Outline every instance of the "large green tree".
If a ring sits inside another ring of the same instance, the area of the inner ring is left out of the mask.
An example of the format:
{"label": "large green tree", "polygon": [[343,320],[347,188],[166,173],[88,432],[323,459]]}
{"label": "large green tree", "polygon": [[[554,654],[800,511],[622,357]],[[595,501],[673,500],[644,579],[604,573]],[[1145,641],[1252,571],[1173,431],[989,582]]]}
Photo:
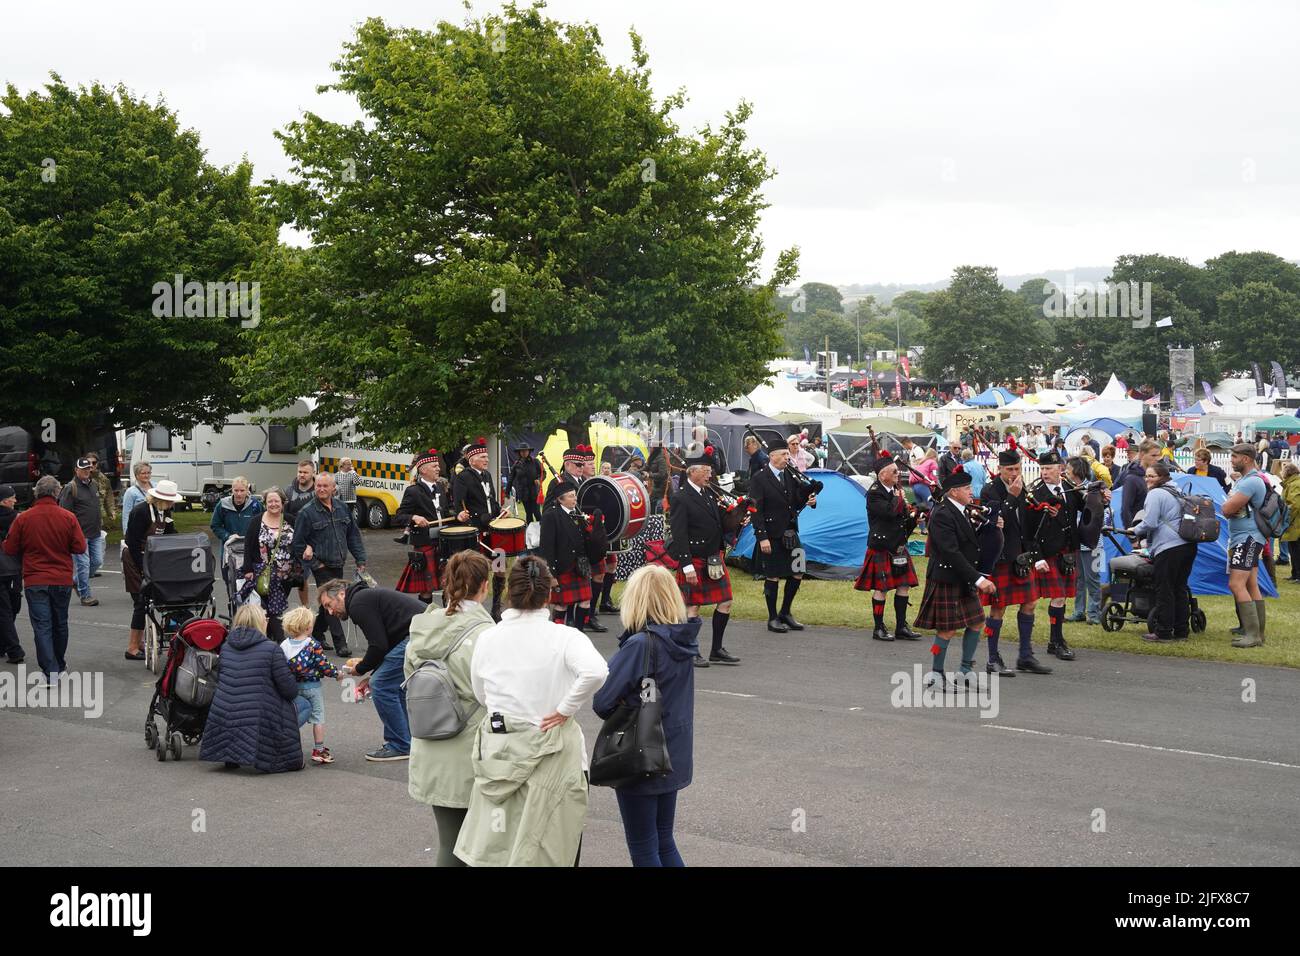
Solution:
{"label": "large green tree", "polygon": [[1036,330],[1025,322],[1024,304],[1016,295],[1002,287],[994,267],[964,266],[957,268],[947,289],[929,294],[921,305],[926,323],[922,367],[926,377],[935,380],[963,379],[982,382],[1012,380],[1023,376],[1040,363],[1036,355]]}
{"label": "large green tree", "polygon": [[547,19],[540,8],[506,5],[502,14],[423,31],[367,20],[344,49],[331,90],[355,97],[365,119],[346,126],[309,113],[280,136],[297,178],[272,184],[269,195],[284,219],[312,235],[309,253],[277,264],[271,313],[253,334],[258,349],[239,375],[251,399],[272,407],[303,391],[323,397],[316,418],[327,426],[354,412],[362,429],[387,442],[446,441],[496,427],[566,422],[581,435],[589,415],[627,405],[640,410],[695,408],[746,391],[767,375],[766,363],[782,351],[775,290],[795,275],[797,252],[786,250],[766,283],[759,277],[761,188],[773,175],[764,157],[745,142],[750,107],[743,102],[718,125],[687,135],[673,121],[685,94],[656,99],[641,39],[632,34],[633,64],[611,67],[595,27]]}
{"label": "large green tree", "polygon": [[[71,89],[54,73],[44,90],[23,94],[8,84],[0,113],[0,376],[5,382],[4,420],[32,425],[52,418],[58,439],[82,443],[98,416],[114,427],[153,422],[178,430],[199,421],[220,422],[240,403],[223,358],[241,356],[240,318],[226,302],[226,318],[182,315],[183,302],[171,302],[174,317],[155,317],[155,284],[182,274],[186,281],[227,283],[249,278],[249,264],[276,241],[276,222],[257,203],[250,186],[251,166],[218,169],[205,162],[196,132],[182,128],[166,105],[137,100],[122,86]],[[198,298],[206,315],[214,315],[205,295]]]}
{"label": "large green tree", "polygon": [[1300,296],[1294,292],[1281,290],[1271,282],[1248,281],[1239,288],[1230,288],[1219,296],[1218,305],[1221,326],[1226,331],[1219,350],[1219,359],[1225,369],[1240,372],[1250,371],[1252,361],[1267,369],[1269,361],[1277,361],[1286,369],[1300,368]]}

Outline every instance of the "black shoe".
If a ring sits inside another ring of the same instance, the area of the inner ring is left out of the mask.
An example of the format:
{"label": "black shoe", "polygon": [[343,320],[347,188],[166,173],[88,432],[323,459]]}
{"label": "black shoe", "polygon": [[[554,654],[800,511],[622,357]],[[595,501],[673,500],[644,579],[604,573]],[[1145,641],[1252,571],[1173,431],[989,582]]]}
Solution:
{"label": "black shoe", "polygon": [[1075,653],[1064,640],[1054,644],[1049,642],[1047,652],[1055,656],[1060,660],[1065,661],[1070,661],[1075,659]]}
{"label": "black shoe", "polygon": [[895,635],[891,633],[883,627],[877,627],[873,630],[872,637],[873,639],[883,641],[895,641]]}
{"label": "black shoe", "polygon": [[599,622],[595,613],[590,613],[582,629],[596,633],[605,633],[610,629]]}
{"label": "black shoe", "polygon": [[798,631],[806,628],[794,618],[790,612],[784,612],[779,615],[779,620],[790,630]]}
{"label": "black shoe", "polygon": [[732,665],[739,665],[740,659],[729,654],[724,648],[720,648],[719,650],[710,654],[709,659],[709,664]]}
{"label": "black shoe", "polygon": [[16,665],[25,662],[25,656],[21,656],[19,657],[9,657],[6,659],[7,663]]}
{"label": "black shoe", "polygon": [[344,658],[350,657],[352,653],[348,645],[346,643],[341,645],[336,645],[335,652],[337,656]]}
{"label": "black shoe", "polygon": [[768,620],[767,628],[770,632],[781,633],[787,633],[790,629],[778,618]]}
{"label": "black shoe", "polygon": [[905,624],[895,628],[894,634],[894,638],[898,640],[917,641],[922,640],[922,635],[912,631],[910,627]]}
{"label": "black shoe", "polygon": [[608,602],[604,602],[598,607],[598,611],[602,613],[619,613],[620,608]]}
{"label": "black shoe", "polygon": [[1016,676],[1015,671],[1008,668],[1000,657],[991,660],[986,666],[986,674],[993,675],[995,674],[1001,677],[1010,678]]}
{"label": "black shoe", "polygon": [[693,660],[693,666],[699,668],[706,668],[710,666],[709,662],[707,661],[701,656],[697,654]]}
{"label": "black shoe", "polygon": [[1052,673],[1052,669],[1041,664],[1031,656],[1030,658],[1018,659],[1016,667],[1017,671],[1022,671],[1035,674],[1040,674],[1044,675]]}

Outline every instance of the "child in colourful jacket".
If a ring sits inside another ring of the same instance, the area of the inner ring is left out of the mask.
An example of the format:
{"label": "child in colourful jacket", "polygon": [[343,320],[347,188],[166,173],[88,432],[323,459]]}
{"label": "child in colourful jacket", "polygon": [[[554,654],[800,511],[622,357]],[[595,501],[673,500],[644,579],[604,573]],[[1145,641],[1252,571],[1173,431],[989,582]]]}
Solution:
{"label": "child in colourful jacket", "polygon": [[311,761],[318,764],[331,764],[334,759],[325,745],[324,698],[320,683],[321,678],[341,679],[340,671],[327,659],[321,644],[311,634],[316,617],[309,608],[300,606],[284,614],[282,624],[286,637],[280,644],[291,671],[299,683],[299,696],[309,703],[314,742]]}

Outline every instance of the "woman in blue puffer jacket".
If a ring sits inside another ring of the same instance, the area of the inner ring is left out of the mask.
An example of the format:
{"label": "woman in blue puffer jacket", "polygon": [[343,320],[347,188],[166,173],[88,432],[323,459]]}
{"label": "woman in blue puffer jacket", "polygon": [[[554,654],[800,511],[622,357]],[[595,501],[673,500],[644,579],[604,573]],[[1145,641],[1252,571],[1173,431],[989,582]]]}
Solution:
{"label": "woman in blue puffer jacket", "polygon": [[[623,700],[635,701],[641,692],[643,676],[651,676],[662,703],[662,721],[673,772],[668,775],[615,788],[633,866],[680,867],[685,865],[674,841],[673,830],[677,793],[691,784],[693,772],[694,661],[699,651],[698,638],[701,620],[687,621],[686,609],[674,575],[661,566],[647,565],[633,572],[621,599],[621,619],[625,627],[618,650],[609,662],[609,676],[593,700],[593,710],[604,719],[612,715]],[[653,642],[651,675],[642,673],[648,640]]]}
{"label": "woman in blue puffer jacket", "polygon": [[302,770],[304,761],[299,729],[310,713],[310,704],[298,696],[299,686],[280,647],[266,637],[266,616],[260,607],[244,604],[235,615],[232,628],[221,649],[218,685],[203,733],[200,752],[200,760],[223,763],[228,767],[249,766],[266,773]]}

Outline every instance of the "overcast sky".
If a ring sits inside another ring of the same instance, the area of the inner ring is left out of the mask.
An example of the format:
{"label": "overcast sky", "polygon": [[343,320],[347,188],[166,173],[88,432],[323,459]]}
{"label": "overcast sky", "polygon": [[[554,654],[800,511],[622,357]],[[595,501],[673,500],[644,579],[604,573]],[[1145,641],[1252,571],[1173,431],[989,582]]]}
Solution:
{"label": "overcast sky", "polygon": [[[1111,264],[1119,253],[1158,252],[1201,261],[1224,251],[1261,249],[1300,259],[1299,5],[1291,3],[1129,2],[876,3],[552,0],[549,15],[598,25],[611,62],[629,62],[628,27],[643,34],[660,96],[684,86],[691,98],[678,120],[685,129],[716,121],[742,97],[756,106],[749,134],[777,170],[763,227],[769,269],[778,249],[801,246],[801,282],[922,282],[943,279],[960,264],[996,265],[1003,275]],[[466,18],[460,2],[333,2],[111,3],[64,0],[57,4],[9,3],[0,12],[0,78],[25,91],[42,84],[52,69],[70,83],[119,81],[152,101],[160,92],[220,166],[249,155],[260,178],[286,173],[286,160],[271,132],[308,109],[345,121],[357,115],[349,99],[315,94],[355,23],[371,15],[413,28]],[[477,14],[499,9],[496,4],[474,3]]]}

